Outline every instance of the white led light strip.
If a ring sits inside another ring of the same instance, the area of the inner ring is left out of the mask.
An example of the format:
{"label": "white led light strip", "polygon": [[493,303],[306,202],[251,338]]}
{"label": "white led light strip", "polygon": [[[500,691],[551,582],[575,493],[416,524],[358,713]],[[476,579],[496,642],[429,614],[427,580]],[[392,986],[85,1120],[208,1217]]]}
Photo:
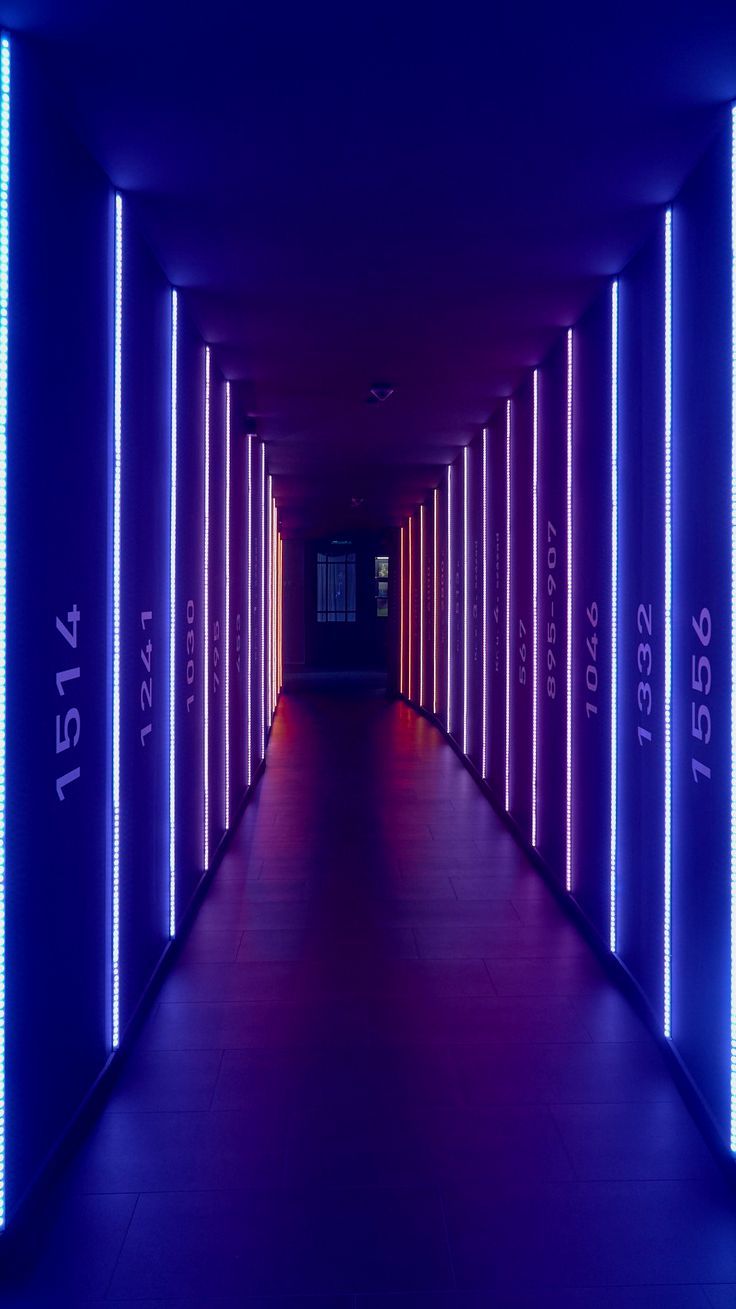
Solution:
{"label": "white led light strip", "polygon": [[203,856],[203,870],[207,871],[209,864],[209,651],[209,564],[210,510],[210,404],[211,382],[211,354],[209,346],[205,346],[204,442],[204,552],[203,575]]}
{"label": "white led light strip", "polygon": [[532,787],[531,810],[531,845],[536,848],[538,836],[538,698],[538,616],[539,604],[538,567],[539,543],[538,483],[539,438],[539,373],[536,367],[533,371],[533,478],[532,487],[533,501],[532,566],[533,574],[532,595],[533,613],[532,663]]}
{"label": "white led light strip", "polygon": [[511,402],[508,398],[506,405],[506,611],[505,615],[506,637],[505,700],[505,807],[508,813],[510,809],[510,745],[511,713],[511,572],[512,550],[511,495]]}
{"label": "white led light strip", "polygon": [[437,695],[438,665],[439,611],[438,600],[438,488],[435,488],[433,494],[433,713],[437,715],[438,699]]}
{"label": "white led light strip", "polygon": [[420,520],[419,524],[420,536],[420,626],[419,651],[419,705],[423,708],[424,698],[424,505],[420,505]]}
{"label": "white led light strip", "polygon": [[481,778],[485,781],[488,771],[487,747],[488,731],[488,682],[487,649],[488,599],[488,541],[487,537],[488,447],[488,429],[484,427],[482,431],[482,606],[482,726]]}
{"label": "white led light strip", "polygon": [[618,588],[618,372],[619,328],[618,281],[614,281],[611,290],[611,555],[611,729],[610,792],[610,908],[609,943],[611,951],[615,953],[617,946],[617,771],[618,767],[617,732],[617,662]]}
{"label": "white led light strip", "polygon": [[122,342],[123,320],[123,200],[120,194],[116,192],[114,223],[114,358],[113,425],[112,604],[112,841],[111,1002],[112,1049],[117,1049],[120,1041],[120,805],[121,660],[121,534],[122,450]]}
{"label": "white led light strip", "polygon": [[267,499],[264,508],[265,522],[267,522],[267,578],[268,602],[267,647],[268,690],[267,699],[267,726],[270,730],[273,713],[273,621],[274,614],[273,597],[273,524],[272,501],[272,478],[270,473],[267,478]]}
{"label": "white led light strip", "polygon": [[665,1037],[672,1036],[671,1013],[671,929],[672,861],[672,655],[672,210],[668,209],[665,215],[665,252],[664,285],[665,297],[664,352],[664,518],[665,537],[664,546],[664,852],[664,878],[663,893],[664,907],[663,942],[663,1026]]}
{"label": "white led light strip", "polygon": [[568,892],[572,891],[572,771],[573,663],[572,635],[573,625],[573,330],[569,329],[567,334],[566,490],[566,688],[566,788],[565,811],[565,885]]}
{"label": "white led light strip", "polygon": [[176,598],[177,502],[177,440],[178,418],[178,299],[177,290],[171,289],[171,366],[170,425],[169,586],[169,935],[173,939],[176,932],[176,701],[175,695],[176,683],[175,675],[176,663]]}
{"label": "white led light strip", "polygon": [[447,558],[446,581],[447,635],[447,676],[446,699],[446,724],[448,735],[451,735],[452,674],[452,591],[453,587],[452,574],[452,463],[447,469]]}
{"label": "white led light strip", "polygon": [[231,448],[231,384],[226,380],[225,385],[225,634],[225,659],[224,676],[225,710],[224,740],[225,778],[224,824],[225,830],[229,830],[231,817],[230,808],[230,470]]}
{"label": "white led light strip", "polygon": [[732,1151],[736,1152],[736,104],[731,111],[731,369],[731,551],[731,741],[730,922],[731,948],[730,1010],[730,1140]]}
{"label": "white led light strip", "polygon": [[5,1084],[6,1052],[6,704],[7,582],[7,508],[9,304],[9,244],[10,126],[10,42],[6,34],[0,38],[0,1228],[5,1227],[6,1209],[6,1136],[7,1132]]}
{"label": "white led light strip", "polygon": [[252,578],[254,554],[253,543],[252,455],[253,438],[249,433],[246,437],[246,449],[247,471],[246,479],[247,513],[247,558],[246,581],[246,785],[250,788],[252,781]]}
{"label": "white led light strip", "polygon": [[468,717],[469,679],[469,593],[470,581],[469,548],[468,499],[468,470],[469,448],[466,444],[463,450],[463,608],[463,734],[462,747],[464,755],[468,755]]}

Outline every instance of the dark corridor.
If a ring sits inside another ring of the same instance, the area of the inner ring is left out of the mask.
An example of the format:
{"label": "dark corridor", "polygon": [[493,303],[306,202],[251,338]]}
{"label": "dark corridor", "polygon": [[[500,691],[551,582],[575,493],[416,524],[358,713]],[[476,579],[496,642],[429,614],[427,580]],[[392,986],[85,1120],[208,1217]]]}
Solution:
{"label": "dark corridor", "polygon": [[266,775],[235,836],[184,948],[96,1125],[49,1203],[50,1222],[34,1234],[32,1266],[2,1304],[249,1307],[503,1309],[689,1309],[733,1305],[736,1294],[736,1201],[681,1101],[658,1050],[436,730],[410,708],[378,694],[285,696],[275,721]]}

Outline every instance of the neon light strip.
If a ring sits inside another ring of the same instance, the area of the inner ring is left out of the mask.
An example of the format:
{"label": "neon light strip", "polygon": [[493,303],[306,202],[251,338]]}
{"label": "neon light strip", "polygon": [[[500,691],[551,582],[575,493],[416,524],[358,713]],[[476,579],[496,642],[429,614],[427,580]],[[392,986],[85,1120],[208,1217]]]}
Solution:
{"label": "neon light strip", "polygon": [[170,405],[170,498],[169,519],[170,523],[169,562],[169,936],[173,939],[176,933],[176,700],[175,694],[176,642],[175,620],[176,616],[177,479],[178,393],[178,292],[172,288],[171,297],[171,386]]}
{"label": "neon light strip", "polygon": [[278,535],[276,502],[273,498],[272,520],[273,524],[272,541],[273,565],[272,569],[273,579],[273,603],[274,613],[272,625],[273,633],[273,675],[272,692],[274,713],[276,708],[278,696],[278,630],[279,622],[278,599]]}
{"label": "neon light strip", "polygon": [[278,542],[279,556],[279,674],[278,678],[279,684],[279,694],[283,687],[283,573],[283,540],[279,532]]}
{"label": "neon light strip", "polygon": [[409,514],[409,699],[411,699],[411,606],[411,578],[411,514]]}
{"label": "neon light strip", "polygon": [[420,621],[419,658],[419,704],[422,708],[424,701],[424,505],[420,505]]}
{"label": "neon light strip", "polygon": [[6,1205],[6,1116],[5,1093],[6,1038],[6,664],[7,622],[7,490],[9,307],[9,247],[10,243],[9,204],[10,166],[10,44],[7,35],[0,37],[0,1228],[5,1227]]}
{"label": "neon light strip", "polygon": [[254,556],[253,541],[252,453],[253,436],[246,435],[246,446],[247,472],[246,478],[247,512],[247,558],[246,581],[246,784],[249,788],[252,783],[252,618],[252,580]]}
{"label": "neon light strip", "polygon": [[612,337],[611,402],[611,489],[612,507],[611,530],[612,534],[611,551],[611,729],[610,870],[610,950],[615,953],[617,946],[617,768],[618,764],[617,745],[617,650],[618,598],[618,343],[619,323],[618,300],[619,281],[614,281],[611,290],[611,333]]}
{"label": "neon light strip", "polygon": [[731,289],[732,302],[731,377],[732,388],[731,439],[732,447],[731,492],[732,573],[731,580],[732,597],[731,612],[731,854],[730,879],[731,982],[730,1015],[731,1075],[730,1079],[731,1149],[736,1153],[736,104],[731,111]]}
{"label": "neon light strip", "polygon": [[260,524],[260,621],[261,632],[260,651],[260,760],[264,760],[265,754],[267,700],[266,633],[266,543],[265,498],[266,477],[265,470],[265,445],[261,442],[260,449],[260,508],[259,512]]}
{"label": "neon light strip", "polygon": [[488,438],[487,427],[482,429],[482,729],[481,780],[487,778],[488,696],[487,639],[488,609],[488,551],[487,528],[487,482]]}
{"label": "neon light strip", "polygon": [[433,714],[437,714],[438,699],[437,694],[438,670],[438,643],[439,623],[438,600],[438,488],[435,488],[433,494]]}
{"label": "neon light strip", "polygon": [[672,834],[672,546],[672,209],[667,209],[665,216],[665,258],[664,281],[665,285],[664,378],[664,490],[665,494],[664,515],[665,522],[664,563],[664,852],[663,997],[663,1025],[665,1037],[672,1036],[671,1009],[671,987],[672,979],[671,956]]}
{"label": "neon light strip", "polygon": [[539,372],[535,367],[533,374],[533,530],[532,550],[533,584],[532,685],[532,786],[531,809],[531,845],[537,847],[538,827],[538,631],[539,590],[538,581],[539,526],[538,519],[539,396]]}
{"label": "neon light strip", "polygon": [[224,634],[225,654],[224,681],[225,705],[224,756],[225,762],[225,776],[224,823],[225,829],[229,830],[231,817],[230,810],[230,473],[231,421],[231,384],[226,380],[225,385],[225,630]]}
{"label": "neon light strip", "polygon": [[400,694],[404,695],[404,530],[403,525],[400,528],[400,671],[399,684]]}
{"label": "neon light strip", "polygon": [[567,566],[566,641],[566,801],[565,824],[565,883],[567,892],[572,891],[572,780],[573,656],[572,639],[573,617],[573,370],[573,330],[569,329],[567,335],[567,404],[566,427],[566,540]]}
{"label": "neon light strip", "polygon": [[209,512],[210,490],[210,402],[211,380],[211,355],[209,346],[205,346],[204,444],[204,553],[203,576],[203,870],[207,871],[209,864],[209,558],[210,516]]}
{"label": "neon light strip", "polygon": [[122,449],[122,363],[123,303],[123,202],[121,194],[116,192],[114,226],[114,355],[113,424],[112,606],[112,840],[111,1004],[112,1049],[117,1049],[120,1041],[120,831],[121,769],[120,746],[121,721],[121,535]]}
{"label": "neon light strip", "polygon": [[446,724],[448,735],[451,735],[452,674],[452,511],[452,464],[448,464],[447,474],[447,566],[446,589],[447,623],[447,677],[446,700]]}
{"label": "neon light strip", "polygon": [[511,402],[508,398],[506,405],[506,587],[506,612],[505,616],[506,634],[505,704],[505,811],[510,812],[510,750],[511,686],[511,556],[512,552],[511,529]]}
{"label": "neon light strip", "polygon": [[269,473],[267,480],[267,499],[264,508],[265,520],[268,524],[267,530],[268,608],[268,616],[267,631],[268,635],[267,652],[268,686],[267,707],[267,724],[270,729],[273,713],[273,603],[273,524],[272,501],[272,478]]}
{"label": "neon light strip", "polygon": [[462,747],[464,755],[468,755],[468,690],[469,670],[468,666],[469,656],[469,585],[470,581],[469,554],[468,507],[468,445],[463,448],[463,621],[463,736]]}

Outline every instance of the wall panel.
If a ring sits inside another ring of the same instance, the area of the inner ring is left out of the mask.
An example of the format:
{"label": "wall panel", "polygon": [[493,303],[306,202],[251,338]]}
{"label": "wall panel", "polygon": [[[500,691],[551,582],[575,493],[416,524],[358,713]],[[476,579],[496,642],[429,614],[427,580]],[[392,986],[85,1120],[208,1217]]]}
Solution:
{"label": "wall panel", "polygon": [[730,872],[731,516],[731,427],[730,140],[726,133],[710,151],[679,197],[673,214],[673,514],[674,518],[673,665],[673,964],[672,997],[673,1038],[725,1132],[728,1119],[730,916],[729,883]]}
{"label": "wall panel", "polygon": [[510,697],[511,750],[510,755],[510,811],[522,832],[529,838],[531,834],[532,764],[532,545],[533,517],[532,479],[533,437],[533,390],[530,376],[512,400],[510,489],[511,501],[511,536],[510,654],[511,660]]}
{"label": "wall panel", "polygon": [[602,294],[574,332],[573,477],[573,759],[572,802],[573,808],[572,891],[597,932],[606,942],[609,938],[611,861],[610,854],[611,803],[611,466],[611,299],[609,292]]}
{"label": "wall panel", "polygon": [[559,884],[564,887],[566,860],[566,778],[567,574],[567,486],[568,358],[567,337],[563,335],[539,372],[538,499],[538,727],[537,848]]}

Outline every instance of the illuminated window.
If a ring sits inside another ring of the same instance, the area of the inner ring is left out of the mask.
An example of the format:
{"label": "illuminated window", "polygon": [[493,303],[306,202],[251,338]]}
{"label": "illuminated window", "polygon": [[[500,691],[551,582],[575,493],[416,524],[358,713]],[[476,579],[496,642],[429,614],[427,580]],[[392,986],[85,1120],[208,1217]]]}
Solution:
{"label": "illuminated window", "polygon": [[356,622],[356,557],[354,553],[332,554],[317,553],[317,621],[321,623],[340,622]]}

